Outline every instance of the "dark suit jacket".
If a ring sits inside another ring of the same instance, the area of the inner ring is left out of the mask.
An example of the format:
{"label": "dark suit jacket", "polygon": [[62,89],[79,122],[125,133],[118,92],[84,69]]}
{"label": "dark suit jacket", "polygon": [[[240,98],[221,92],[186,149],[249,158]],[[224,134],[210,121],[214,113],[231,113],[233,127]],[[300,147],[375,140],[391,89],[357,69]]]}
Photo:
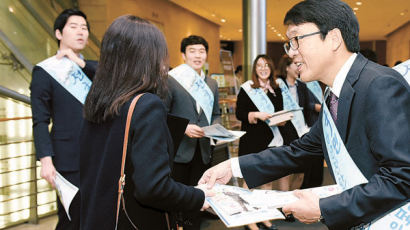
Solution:
{"label": "dark suit jacket", "polygon": [[[254,112],[259,111],[256,106],[252,101],[245,91],[241,88],[238,95],[237,99],[236,108],[236,116],[239,121],[241,121],[241,130],[247,133],[240,138],[238,155],[240,156],[251,153],[255,153],[266,149],[273,138],[273,134],[270,128],[266,122],[258,120],[256,124],[250,124],[248,118],[249,112]],[[286,122],[285,126],[279,126],[279,129],[282,136],[285,144],[289,144],[292,141],[298,138],[296,130],[290,121]],[[280,88],[274,89],[274,91],[276,96],[269,92],[266,94],[274,106],[275,111],[283,110],[283,99]]]}
{"label": "dark suit jacket", "polygon": [[[320,199],[320,208],[329,229],[343,229],[369,222],[409,200],[410,194],[410,157],[409,153],[410,133],[410,88],[408,84],[400,74],[390,68],[384,67],[369,61],[359,53],[346,78],[339,97],[337,127],[341,137],[350,155],[369,183],[356,186],[338,195]],[[322,111],[318,121],[306,135],[295,141],[288,147],[272,148],[257,154],[248,155],[240,158],[240,166],[246,182],[251,188],[276,179],[293,172],[310,159],[324,156],[328,166],[332,169],[326,149],[321,122],[322,116]]]}
{"label": "dark suit jacket", "polygon": [[[147,93],[140,98],[135,107],[132,118],[129,134],[125,172],[126,176],[125,195],[126,208],[129,216],[139,229],[168,229],[165,217],[165,211],[197,211],[202,207],[204,200],[204,195],[202,191],[176,182],[170,177],[173,154],[173,143],[167,124],[167,113],[162,101],[154,94]],[[85,121],[81,133],[80,189],[81,195],[81,229],[85,230],[89,229],[110,230],[114,229],[117,200],[118,182],[121,164],[124,133],[127,114],[131,99],[121,108],[119,116],[115,116],[112,120],[99,124]],[[119,229],[133,229],[126,218],[122,209],[121,210]]]}
{"label": "dark suit jacket", "polygon": [[[57,171],[79,171],[79,148],[78,141],[79,131],[83,121],[82,104],[41,67],[35,66],[32,73],[32,81],[30,85],[31,95],[31,102],[33,125],[33,132],[36,155],[38,159],[48,156],[51,156]],[[94,76],[98,62],[92,61],[86,61],[86,65],[82,70],[91,80]],[[53,125],[50,133],[48,127],[51,119]]]}
{"label": "dark suit jacket", "polygon": [[[196,108],[196,102],[192,96],[172,77],[168,77],[168,84],[169,92],[165,102],[167,108],[169,113],[189,120],[189,124],[195,124],[201,127],[210,125],[207,120],[201,108],[199,115]],[[174,161],[178,163],[189,163],[193,158],[198,141],[198,138],[190,138],[185,135],[181,142],[176,155]],[[205,81],[213,93],[214,97],[214,103],[211,122],[213,124],[220,123],[220,115],[218,91],[218,86],[215,80],[207,76],[205,77]],[[211,158],[211,153],[210,138],[199,138],[199,142],[203,163],[208,164]]]}

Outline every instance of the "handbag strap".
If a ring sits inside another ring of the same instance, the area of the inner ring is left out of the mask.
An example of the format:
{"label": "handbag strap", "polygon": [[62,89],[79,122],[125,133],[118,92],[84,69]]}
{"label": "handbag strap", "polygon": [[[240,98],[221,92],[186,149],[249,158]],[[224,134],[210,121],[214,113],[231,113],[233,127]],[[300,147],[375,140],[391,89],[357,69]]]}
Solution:
{"label": "handbag strap", "polygon": [[123,193],[125,185],[125,176],[124,172],[126,156],[128,143],[128,139],[129,129],[132,117],[133,112],[136,104],[139,99],[144,93],[137,95],[132,101],[130,107],[129,106],[127,117],[125,131],[124,135],[123,148],[122,158],[121,167],[121,175],[118,184],[118,194],[117,203],[116,218],[116,222],[115,229],[117,229],[119,214],[121,199],[123,195]]}

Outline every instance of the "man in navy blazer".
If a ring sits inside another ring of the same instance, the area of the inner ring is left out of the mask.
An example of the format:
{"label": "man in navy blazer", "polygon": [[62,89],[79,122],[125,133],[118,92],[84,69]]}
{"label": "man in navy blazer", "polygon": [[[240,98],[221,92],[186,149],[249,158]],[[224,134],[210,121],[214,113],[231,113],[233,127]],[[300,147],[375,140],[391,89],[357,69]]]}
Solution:
{"label": "man in navy blazer", "polygon": [[[33,133],[37,159],[41,161],[41,177],[48,181],[54,187],[54,182],[56,175],[56,170],[65,178],[77,187],[79,186],[79,132],[81,128],[83,120],[83,116],[82,112],[83,104],[78,100],[58,82],[44,69],[36,64],[33,70],[30,88],[31,92],[31,102],[33,125]],[[83,60],[80,51],[84,49],[87,43],[89,28],[85,13],[78,10],[68,9],[60,14],[55,21],[54,28],[59,47],[56,57],[58,59],[66,57],[76,63],[89,78],[93,77],[95,72],[97,63],[94,61],[87,61]],[[59,221],[55,229],[79,229],[80,203],[79,193],[78,192],[70,207],[70,213],[71,221],[68,219],[64,209],[59,199],[57,200]],[[49,130],[50,118],[52,122],[51,133]]]}
{"label": "man in navy blazer", "polygon": [[[203,109],[188,91],[171,75],[168,79],[168,94],[165,103],[169,113],[189,120],[185,133],[176,152],[172,172],[172,177],[177,181],[186,185],[196,185],[198,180],[210,165],[212,149],[210,139],[206,137],[202,127],[218,123],[220,123],[220,112],[218,98],[218,86],[216,81],[205,74],[202,68],[206,62],[208,50],[208,43],[203,37],[195,35],[190,35],[182,40],[180,48],[185,64],[194,70],[202,78],[213,95],[213,102],[210,122],[207,118]],[[188,220],[181,221],[185,230],[200,229],[200,221],[199,212],[193,213],[185,213],[183,218]],[[180,67],[179,65],[174,70]]]}
{"label": "man in navy blazer", "polygon": [[[298,191],[293,193],[301,199],[286,206],[281,210],[305,223],[313,223],[321,220],[331,229],[347,229],[364,225],[409,202],[410,192],[410,159],[409,150],[410,132],[409,128],[410,112],[410,86],[398,72],[370,61],[359,53],[359,27],[358,22],[351,8],[345,3],[338,0],[307,0],[297,4],[286,14],[284,22],[287,26],[287,36],[289,40],[285,47],[298,66],[302,80],[307,81],[319,80],[328,86],[331,92],[338,97],[336,118],[336,126],[341,139],[354,163],[368,182],[357,185],[338,194],[323,199],[308,191]],[[325,144],[322,124],[323,106],[318,120],[308,134],[286,146],[269,149],[257,154],[252,154],[226,161],[206,171],[199,183],[207,183],[210,188],[214,182],[225,183],[233,176],[243,176],[249,186],[254,187],[292,173],[302,166],[306,160],[324,156],[332,174],[335,178],[335,172]]]}

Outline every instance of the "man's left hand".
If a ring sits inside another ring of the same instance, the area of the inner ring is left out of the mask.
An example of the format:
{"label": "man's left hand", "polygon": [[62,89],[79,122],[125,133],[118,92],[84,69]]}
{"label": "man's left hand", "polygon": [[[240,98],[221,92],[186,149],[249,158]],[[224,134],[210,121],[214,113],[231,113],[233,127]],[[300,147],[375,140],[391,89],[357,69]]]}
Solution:
{"label": "man's left hand", "polygon": [[299,198],[299,200],[283,207],[282,210],[286,215],[293,214],[294,217],[303,223],[309,224],[318,222],[320,218],[321,214],[319,203],[319,197],[315,194],[310,191],[306,190],[302,191],[303,190],[296,190],[293,194]]}
{"label": "man's left hand", "polygon": [[56,56],[57,59],[61,59],[62,57],[66,57],[77,64],[78,65],[82,68],[84,68],[86,63],[85,62],[85,61],[80,58],[72,49],[60,49]]}

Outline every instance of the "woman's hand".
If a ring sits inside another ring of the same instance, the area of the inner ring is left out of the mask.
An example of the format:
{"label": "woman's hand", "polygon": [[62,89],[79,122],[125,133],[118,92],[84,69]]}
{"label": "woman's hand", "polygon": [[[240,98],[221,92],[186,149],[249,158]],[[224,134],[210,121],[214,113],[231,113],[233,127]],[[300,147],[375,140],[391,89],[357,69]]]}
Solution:
{"label": "woman's hand", "polygon": [[272,116],[271,114],[264,112],[250,112],[248,115],[248,119],[250,124],[256,124],[258,119],[262,121],[266,121],[266,120],[271,118]]}

